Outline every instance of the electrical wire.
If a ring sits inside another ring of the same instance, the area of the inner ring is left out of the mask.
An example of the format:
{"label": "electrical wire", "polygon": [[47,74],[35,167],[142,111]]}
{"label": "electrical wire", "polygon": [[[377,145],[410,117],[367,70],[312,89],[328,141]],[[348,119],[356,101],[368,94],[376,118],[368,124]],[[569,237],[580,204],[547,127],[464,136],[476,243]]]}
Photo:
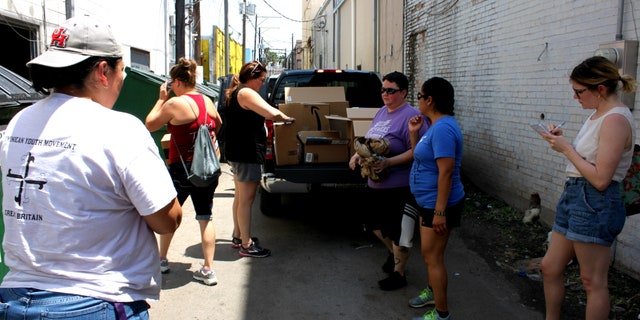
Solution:
{"label": "electrical wire", "polygon": [[[17,36],[27,41],[32,42],[37,42],[37,39],[33,40],[35,39],[28,38],[24,36],[17,30],[15,29],[19,27],[14,28],[14,26],[4,15],[0,15],[4,21],[11,29]],[[35,31],[23,28],[19,28],[23,30],[31,34]]]}
{"label": "electrical wire", "polygon": [[262,1],[275,12],[283,18],[295,22],[313,22],[314,20],[315,19],[305,20],[298,20],[290,18],[281,13],[277,10],[269,3],[265,0]]}

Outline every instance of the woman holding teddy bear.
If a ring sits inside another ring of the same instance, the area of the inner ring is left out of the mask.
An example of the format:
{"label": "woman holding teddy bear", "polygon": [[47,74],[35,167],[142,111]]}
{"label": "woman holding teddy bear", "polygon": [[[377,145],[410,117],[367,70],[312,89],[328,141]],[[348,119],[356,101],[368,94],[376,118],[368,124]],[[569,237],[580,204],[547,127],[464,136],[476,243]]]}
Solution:
{"label": "woman holding teddy bear", "polygon": [[[408,78],[402,73],[395,71],[384,76],[381,92],[382,98],[385,104],[376,114],[368,131],[364,138],[371,142],[375,140],[386,139],[385,145],[388,141],[387,153],[383,155],[373,154],[373,158],[363,157],[356,152],[351,158],[349,164],[352,171],[358,166],[367,170],[368,186],[375,197],[386,201],[376,203],[376,208],[366,217],[365,226],[366,230],[371,231],[379,238],[388,250],[388,257],[382,268],[390,276],[378,282],[381,290],[395,290],[406,286],[405,268],[409,255],[417,218],[417,209],[409,188],[409,174],[413,158],[413,154],[407,124],[410,118],[419,115],[419,111],[405,100],[408,93]],[[428,126],[422,126],[420,134],[426,132]]]}

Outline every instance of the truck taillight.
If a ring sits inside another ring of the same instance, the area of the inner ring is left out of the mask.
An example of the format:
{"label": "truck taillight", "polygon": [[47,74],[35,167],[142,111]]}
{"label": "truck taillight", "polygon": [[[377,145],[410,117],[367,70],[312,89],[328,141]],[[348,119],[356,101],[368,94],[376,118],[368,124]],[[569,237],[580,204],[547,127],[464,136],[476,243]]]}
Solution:
{"label": "truck taillight", "polygon": [[271,120],[265,120],[265,126],[267,134],[266,145],[266,152],[265,156],[266,160],[274,160],[274,136],[273,121]]}

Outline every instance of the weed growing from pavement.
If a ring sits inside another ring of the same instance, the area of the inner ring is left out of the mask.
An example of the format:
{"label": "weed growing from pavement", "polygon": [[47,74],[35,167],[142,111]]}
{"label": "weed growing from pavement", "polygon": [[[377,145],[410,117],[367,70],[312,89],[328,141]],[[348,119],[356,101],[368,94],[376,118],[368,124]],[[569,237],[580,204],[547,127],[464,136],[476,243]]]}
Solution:
{"label": "weed growing from pavement", "polygon": [[[497,272],[501,272],[518,288],[523,304],[544,312],[544,293],[540,274],[535,273],[523,276],[518,273],[518,262],[545,256],[545,243],[550,227],[538,221],[528,224],[522,222],[523,212],[509,206],[500,200],[483,192],[470,183],[465,183],[466,199],[462,226],[459,231],[466,244],[485,259],[490,265],[495,266]],[[640,319],[640,281],[610,267],[609,282],[611,306],[610,320],[630,320]],[[579,268],[576,262],[567,267],[565,274],[565,301],[563,305],[563,319],[583,319],[586,302],[586,295],[579,276]]]}

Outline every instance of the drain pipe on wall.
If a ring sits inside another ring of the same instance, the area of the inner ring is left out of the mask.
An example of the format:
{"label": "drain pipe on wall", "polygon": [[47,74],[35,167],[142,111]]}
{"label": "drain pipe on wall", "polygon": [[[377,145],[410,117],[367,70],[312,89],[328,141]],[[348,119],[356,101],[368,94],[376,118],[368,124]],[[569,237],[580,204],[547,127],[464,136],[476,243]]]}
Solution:
{"label": "drain pipe on wall", "polygon": [[618,11],[617,28],[617,32],[615,38],[617,40],[621,40],[623,39],[622,32],[622,27],[624,15],[624,4],[625,0],[619,0]]}

